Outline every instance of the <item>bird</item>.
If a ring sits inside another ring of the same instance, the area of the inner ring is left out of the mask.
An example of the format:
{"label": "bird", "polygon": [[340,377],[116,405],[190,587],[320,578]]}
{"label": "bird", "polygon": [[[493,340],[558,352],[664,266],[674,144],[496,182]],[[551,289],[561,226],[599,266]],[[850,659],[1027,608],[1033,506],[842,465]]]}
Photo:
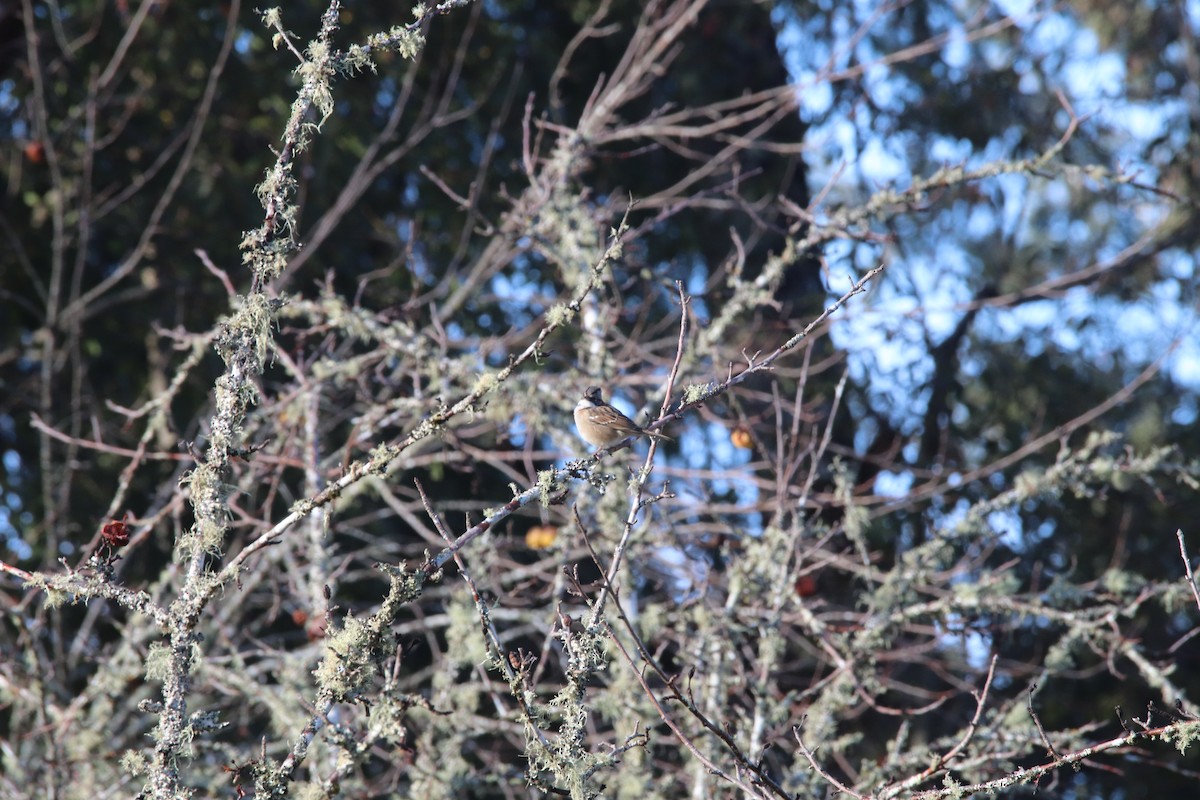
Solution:
{"label": "bird", "polygon": [[586,442],[601,449],[609,447],[627,438],[637,436],[646,436],[654,439],[671,441],[671,437],[642,428],[613,406],[603,400],[600,387],[590,386],[574,409],[574,418],[579,434]]}

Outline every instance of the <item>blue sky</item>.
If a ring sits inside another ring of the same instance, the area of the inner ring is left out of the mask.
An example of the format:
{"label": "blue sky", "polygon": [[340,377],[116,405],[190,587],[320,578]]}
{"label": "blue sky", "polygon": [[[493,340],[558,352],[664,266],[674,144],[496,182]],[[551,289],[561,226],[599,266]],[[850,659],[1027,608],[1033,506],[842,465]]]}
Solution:
{"label": "blue sky", "polygon": [[[1047,232],[1028,229],[1032,208],[1044,210],[1065,227],[1050,234],[1069,243],[1095,235],[1091,220],[1071,219],[1071,196],[1064,185],[1012,175],[988,180],[993,213],[977,205],[969,216],[951,221],[964,235],[932,242],[906,241],[903,248],[835,244],[825,250],[835,281],[830,294],[837,295],[853,278],[880,262],[888,263],[888,275],[864,302],[852,303],[832,329],[835,343],[850,354],[852,376],[861,382],[886,380],[883,375],[925,376],[931,370],[923,337],[938,341],[953,329],[974,292],[970,279],[976,268],[968,244],[999,238],[1037,243]],[[1197,281],[1193,253],[1175,252],[1160,257],[1161,278],[1142,296],[1126,302],[1100,301],[1085,288],[1070,290],[1058,299],[1030,303],[1002,312],[980,314],[975,334],[998,341],[1023,341],[1031,356],[1052,345],[1102,366],[1118,350],[1129,364],[1145,364],[1177,345],[1165,368],[1177,382],[1200,391],[1200,351],[1194,298],[1181,290]],[[1036,13],[1047,6],[1026,2],[996,3],[1017,18],[1024,48],[1058,66],[1046,87],[1038,70],[1024,69],[1020,87],[1029,93],[1063,91],[1079,116],[1086,116],[1088,133],[1102,139],[1124,171],[1151,185],[1159,181],[1158,166],[1145,158],[1151,138],[1166,135],[1182,147],[1188,128],[1176,119],[1187,112],[1181,101],[1141,102],[1127,96],[1125,64],[1118,52],[1103,52],[1095,34],[1063,13]],[[832,52],[843,52],[834,65],[845,65],[846,40],[834,44],[807,42],[800,27],[788,24],[779,38],[798,88],[802,116],[813,125],[808,132],[810,184],[815,191],[840,170],[842,177],[830,195],[835,203],[861,200],[867,187],[906,187],[914,170],[912,154],[918,146],[930,160],[972,166],[1009,155],[1003,136],[982,151],[950,138],[915,142],[901,134],[885,139],[872,131],[879,118],[860,106],[852,116],[832,108],[834,93],[814,66],[824,65]],[[1002,43],[982,43],[973,54],[961,34],[951,36],[939,55],[951,67],[965,67],[971,58],[982,58],[995,68],[1022,70]],[[906,85],[895,82],[886,65],[867,69],[865,84],[879,115],[909,99]],[[1129,227],[1147,231],[1168,215],[1171,206],[1159,196],[1130,193],[1121,196],[1131,201]],[[1172,411],[1177,422],[1189,422],[1197,416],[1194,396]],[[880,57],[865,36],[856,44],[855,57],[863,63]],[[832,28],[846,38],[855,27],[849,18]],[[1115,240],[1099,249],[1112,255],[1128,242]],[[1200,1],[1186,4],[1193,19],[1200,20]],[[1054,122],[1063,130],[1069,118],[1063,111]],[[1107,325],[1082,325],[1100,318]],[[955,214],[952,210],[934,208],[934,213]],[[971,370],[969,356],[962,367]]]}

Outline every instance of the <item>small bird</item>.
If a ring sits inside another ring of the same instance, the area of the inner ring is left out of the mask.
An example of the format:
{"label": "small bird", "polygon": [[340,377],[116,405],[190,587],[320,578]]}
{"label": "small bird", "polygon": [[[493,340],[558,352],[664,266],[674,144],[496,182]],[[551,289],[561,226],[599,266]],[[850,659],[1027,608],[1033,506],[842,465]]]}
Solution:
{"label": "small bird", "polygon": [[603,400],[600,387],[593,386],[588,388],[574,410],[574,419],[580,435],[588,443],[600,449],[609,447],[627,438],[635,436],[647,436],[651,438],[670,441],[669,437],[654,431],[647,430],[639,426],[617,409]]}

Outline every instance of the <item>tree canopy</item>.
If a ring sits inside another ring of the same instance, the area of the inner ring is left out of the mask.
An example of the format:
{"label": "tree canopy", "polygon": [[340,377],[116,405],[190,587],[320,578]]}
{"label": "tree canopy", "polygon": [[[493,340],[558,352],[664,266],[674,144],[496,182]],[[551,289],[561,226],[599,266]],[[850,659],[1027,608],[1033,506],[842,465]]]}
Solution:
{"label": "tree canopy", "polygon": [[[1187,4],[613,0],[424,3],[407,16],[385,4],[293,3],[280,10],[153,0],[35,5],[0,6],[0,309],[0,795],[16,797],[593,797],[936,798],[991,793],[1103,798],[1194,792],[1200,685],[1197,500],[1200,481],[1195,252],[1200,65]],[[571,409],[592,384],[633,420],[672,437],[591,453],[575,432]]]}

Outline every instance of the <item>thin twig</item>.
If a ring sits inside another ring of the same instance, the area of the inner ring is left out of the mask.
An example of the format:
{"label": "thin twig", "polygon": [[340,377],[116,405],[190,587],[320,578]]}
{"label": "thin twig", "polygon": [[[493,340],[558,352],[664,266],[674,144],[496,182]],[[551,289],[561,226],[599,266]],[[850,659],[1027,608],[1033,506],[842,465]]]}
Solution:
{"label": "thin twig", "polygon": [[1200,591],[1197,587],[1197,583],[1189,559],[1182,529],[1177,529],[1177,539],[1179,544],[1180,552],[1185,568],[1186,579],[1197,605],[1200,610]]}

